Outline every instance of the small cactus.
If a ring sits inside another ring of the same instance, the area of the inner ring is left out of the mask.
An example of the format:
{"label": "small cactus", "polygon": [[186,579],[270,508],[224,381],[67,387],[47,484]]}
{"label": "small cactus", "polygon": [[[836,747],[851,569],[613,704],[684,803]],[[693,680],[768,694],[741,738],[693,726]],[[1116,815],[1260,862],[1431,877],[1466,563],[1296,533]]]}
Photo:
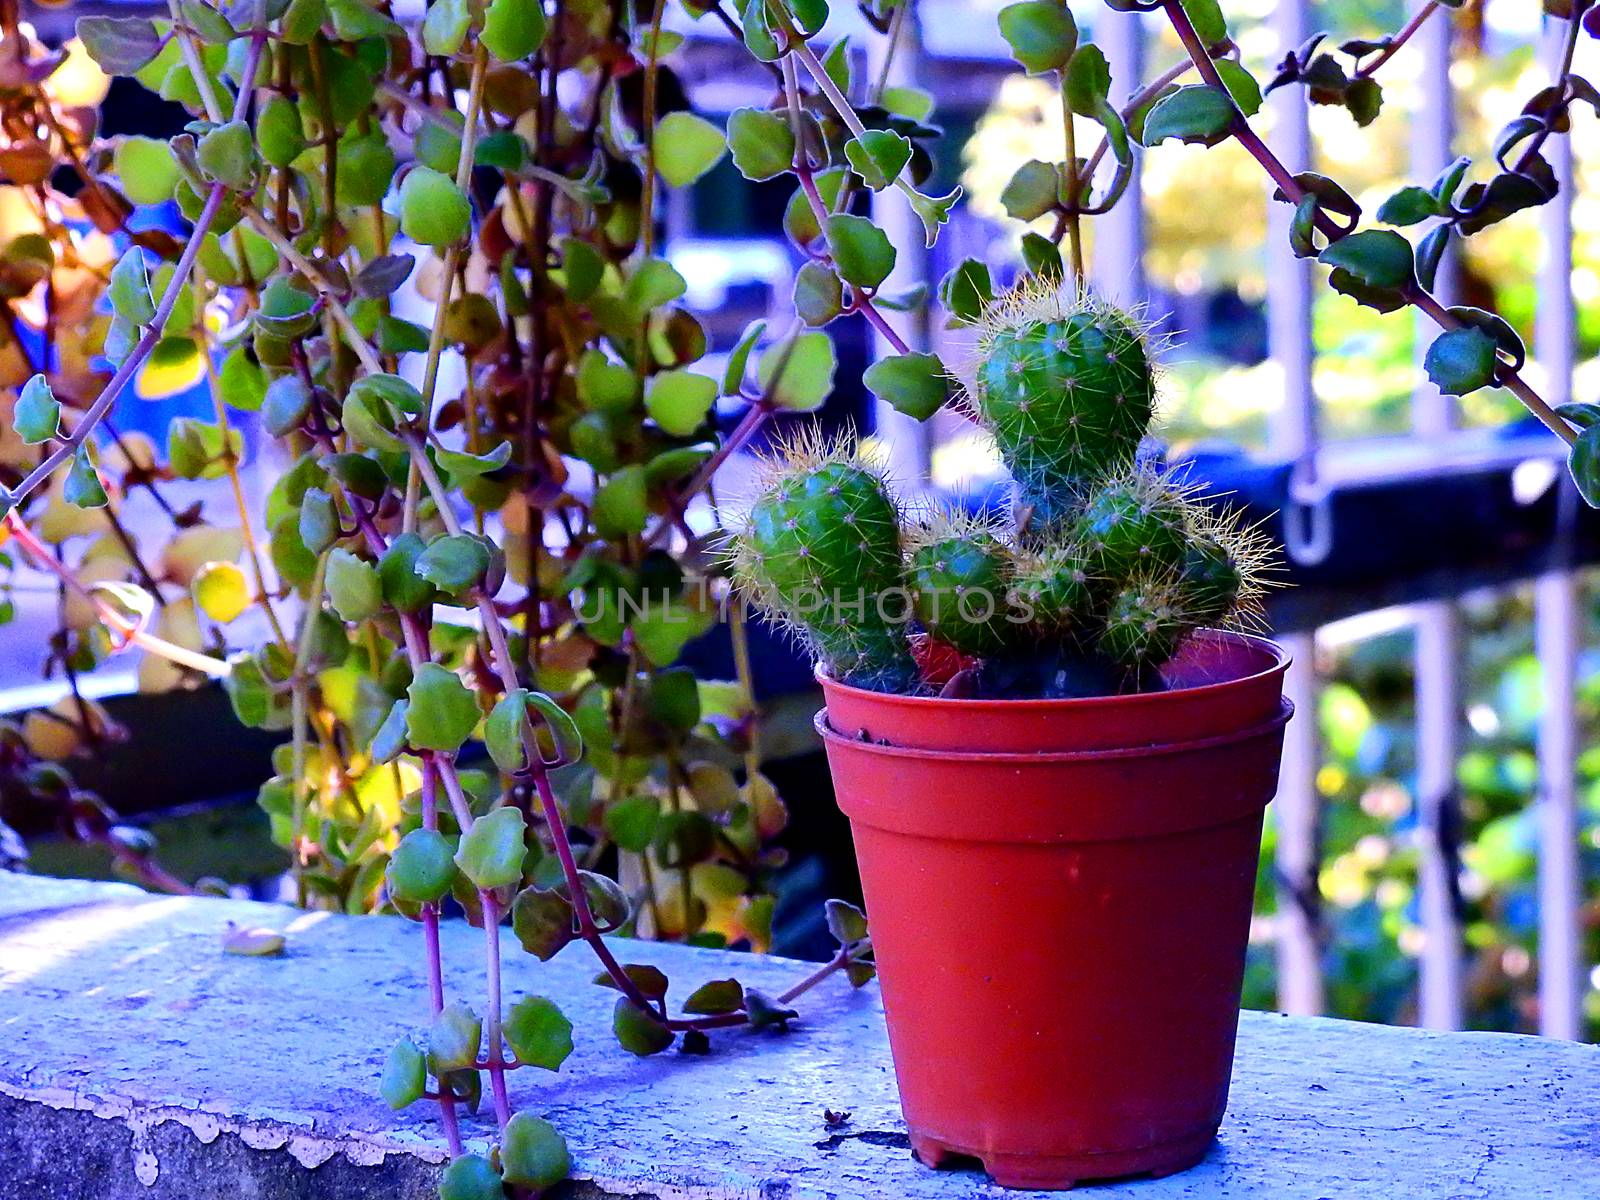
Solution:
{"label": "small cactus", "polygon": [[1131,466],[1154,413],[1155,385],[1143,331],[1132,314],[1036,280],[995,301],[981,319],[976,368],[968,385],[1018,486],[1020,503],[1031,511],[1034,525],[1047,526],[1070,516],[1107,476]]}
{"label": "small cactus", "polygon": [[1027,619],[1031,628],[1042,640],[1055,640],[1082,627],[1092,615],[1094,602],[1094,579],[1088,554],[1076,543],[1049,546],[1017,563],[1009,599],[1013,608]]}
{"label": "small cactus", "polygon": [[1196,627],[1248,621],[1259,609],[1260,577],[1273,558],[1260,532],[1199,501],[1194,487],[1140,461],[1138,451],[1155,407],[1154,353],[1137,319],[1123,310],[1035,281],[995,301],[981,317],[978,349],[965,381],[977,413],[993,434],[1017,488],[1015,532],[957,513],[936,513],[901,535],[898,513],[879,474],[846,444],[802,438],[776,456],[734,545],[735,573],[745,593],[803,634],[835,679],[884,691],[915,691],[921,683],[908,648],[909,616],[930,639],[973,666],[948,682],[987,696],[1083,696],[1162,686],[1159,669]]}
{"label": "small cactus", "polygon": [[1020,622],[1013,619],[1010,596],[1015,574],[1014,554],[988,526],[951,514],[939,513],[911,534],[907,573],[917,616],[931,637],[965,654],[979,656],[997,653],[1018,641]]}
{"label": "small cactus", "polygon": [[742,589],[767,615],[791,627],[811,645],[831,675],[844,682],[881,691],[911,690],[917,674],[909,649],[907,610],[910,599],[903,586],[899,514],[879,472],[846,445],[802,437],[789,442],[768,465],[764,484],[733,544],[733,569]]}

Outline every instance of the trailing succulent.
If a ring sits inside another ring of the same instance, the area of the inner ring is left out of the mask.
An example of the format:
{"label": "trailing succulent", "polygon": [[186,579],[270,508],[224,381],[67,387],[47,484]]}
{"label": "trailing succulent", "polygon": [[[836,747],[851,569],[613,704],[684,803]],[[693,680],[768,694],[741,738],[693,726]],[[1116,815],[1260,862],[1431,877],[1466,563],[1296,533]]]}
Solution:
{"label": "trailing succulent", "polygon": [[[914,692],[940,685],[949,693],[995,696],[1080,696],[1161,686],[1159,670],[1194,629],[1245,620],[1253,611],[1270,554],[1260,534],[1196,498],[1194,486],[1139,459],[1139,447],[1152,419],[1156,392],[1151,346],[1135,315],[1053,282],[1035,281],[990,303],[979,316],[980,338],[965,388],[1014,477],[1016,502],[1013,525],[940,510],[905,524],[881,474],[848,444],[798,438],[773,460],[731,548],[735,575],[760,608],[799,632],[834,678],[876,691]],[[938,666],[954,660],[961,669],[949,680]]]}

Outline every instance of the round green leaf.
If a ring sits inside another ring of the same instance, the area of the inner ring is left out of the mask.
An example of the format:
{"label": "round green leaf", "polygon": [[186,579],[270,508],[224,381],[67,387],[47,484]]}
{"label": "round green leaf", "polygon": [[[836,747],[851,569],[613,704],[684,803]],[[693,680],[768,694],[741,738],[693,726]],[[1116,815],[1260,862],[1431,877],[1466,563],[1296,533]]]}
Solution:
{"label": "round green leaf", "polygon": [[815,327],[824,325],[839,315],[843,308],[843,285],[838,273],[824,262],[811,260],[804,264],[796,274],[793,293],[793,302],[796,313],[805,324]]}
{"label": "round green leaf", "polygon": [[439,57],[452,57],[463,47],[473,13],[466,0],[434,0],[427,7],[422,33],[423,46],[428,54]]}
{"label": "round green leaf", "polygon": [[482,1028],[482,1021],[468,1005],[458,1001],[448,1005],[436,1015],[429,1031],[428,1046],[428,1067],[437,1076],[453,1070],[470,1068],[477,1060],[480,1051]]}
{"label": "round green leaf", "polygon": [[1092,43],[1086,43],[1076,49],[1067,65],[1064,87],[1069,107],[1076,114],[1094,117],[1097,113],[1100,105],[1107,98],[1111,83],[1111,71],[1104,53]]}
{"label": "round green leaf", "polygon": [[1460,396],[1495,383],[1496,358],[1495,340],[1477,328],[1467,327],[1442,333],[1434,340],[1425,357],[1424,365],[1428,378],[1446,395]]}
{"label": "round green leaf", "polygon": [[1213,146],[1229,135],[1236,112],[1230,97],[1208,85],[1192,85],[1179,88],[1158,102],[1146,117],[1141,142],[1149,148],[1173,136],[1186,143]]}
{"label": "round green leaf", "polygon": [[1318,259],[1325,264],[1346,271],[1358,282],[1369,287],[1384,289],[1401,289],[1414,282],[1414,259],[1411,245],[1403,236],[1390,230],[1365,230],[1335,241],[1321,252]]}
{"label": "round green leaf", "polygon": [[412,532],[403,532],[395,537],[377,565],[384,601],[402,612],[417,612],[431,604],[437,594],[435,586],[418,574],[417,565],[426,548],[419,535]]}
{"label": "round green leaf", "polygon": [[596,532],[603,538],[618,539],[642,532],[648,517],[647,482],[643,466],[630,465],[615,472],[596,489],[592,502],[591,513]]}
{"label": "round green leaf", "polygon": [[615,1004],[613,1018],[613,1031],[620,1045],[630,1053],[642,1057],[658,1053],[668,1048],[675,1038],[671,1031],[627,997],[622,995]]}
{"label": "round green leaf", "polygon": [[677,111],[664,116],[657,124],[654,139],[654,157],[657,171],[669,185],[677,187],[688,186],[705,174],[720,161],[726,149],[726,142],[722,131],[705,119],[685,111]]}
{"label": "round green leaf", "polygon": [[542,1192],[565,1179],[570,1171],[570,1158],[566,1141],[550,1122],[526,1112],[513,1114],[503,1133],[501,1150],[504,1178],[506,1183]]}
{"label": "round green leaf", "polygon": [[446,248],[464,239],[471,227],[471,205],[467,197],[448,176],[425,166],[416,166],[407,174],[400,188],[399,200],[402,229],[406,236],[421,244]]}
{"label": "round green leaf", "polygon": [[518,1001],[510,1010],[504,1022],[504,1034],[508,1044],[521,1062],[551,1071],[557,1071],[573,1050],[572,1023],[553,1001],[541,996],[528,996]]}
{"label": "round green leaf", "polygon": [[341,547],[330,552],[326,569],[326,584],[332,606],[346,622],[355,622],[365,620],[381,611],[383,603],[381,584],[376,566]]}
{"label": "round green leaf", "polygon": [[482,540],[470,533],[439,536],[419,554],[414,563],[415,575],[450,596],[461,596],[484,581],[492,562],[489,550]]}
{"label": "round green leaf", "polygon": [[36,445],[52,440],[60,435],[60,404],[56,399],[44,375],[35,373],[25,384],[16,401],[13,413],[13,429],[25,444]]}
{"label": "round green leaf", "polygon": [[744,989],[736,979],[710,981],[694,991],[683,1004],[685,1013],[700,1015],[721,1015],[740,1011],[744,1002]]}
{"label": "round green leaf", "polygon": [[1036,74],[1061,68],[1068,63],[1077,45],[1077,30],[1072,15],[1060,0],[1024,0],[1001,9],[998,17],[1000,32],[1010,47],[1012,55],[1029,73]]}
{"label": "round green leaf", "polygon": [[412,903],[425,903],[439,900],[448,893],[455,875],[454,850],[449,840],[436,830],[418,828],[407,833],[390,857],[386,872],[389,893],[393,898]]}
{"label": "round green leaf", "polygon": [[95,508],[104,507],[109,503],[109,499],[100,480],[87,443],[78,445],[63,485],[63,498],[67,503],[80,508]]}
{"label": "round green leaf", "polygon": [[646,410],[660,428],[673,436],[689,436],[700,428],[716,399],[718,388],[715,379],[686,370],[672,370],[653,375],[648,385],[645,400]]}
{"label": "round green leaf", "polygon": [[274,379],[267,387],[261,408],[263,426],[275,437],[282,437],[299,427],[309,414],[312,398],[312,392],[296,374],[287,374]]}
{"label": "round green leaf", "polygon": [[505,1193],[501,1178],[487,1159],[478,1154],[465,1154],[453,1160],[441,1175],[438,1200],[504,1200]]}
{"label": "round green leaf", "polygon": [[131,245],[113,268],[107,291],[107,296],[116,314],[135,326],[147,326],[154,320],[156,308],[142,249]]}
{"label": "round green leaf", "polygon": [[794,411],[812,411],[821,406],[832,392],[836,360],[832,340],[823,332],[805,332],[770,347],[762,354],[757,367],[758,384],[777,406]]}
{"label": "round green leaf", "polygon": [[896,252],[886,233],[869,219],[849,214],[837,214],[828,219],[826,229],[829,248],[840,275],[853,285],[869,289],[876,288],[892,272],[896,259]]}
{"label": "round green leaf", "polygon": [[852,168],[873,191],[880,191],[894,183],[911,158],[913,147],[908,139],[896,131],[868,129],[845,144],[845,154]]}
{"label": "round green leaf", "polygon": [[1020,165],[1001,193],[1001,202],[1010,216],[1020,220],[1031,221],[1055,210],[1059,202],[1061,176],[1056,165],[1038,160],[1030,160]]}
{"label": "round green leaf", "polygon": [[275,167],[287,167],[305,148],[307,144],[298,106],[281,94],[273,94],[260,111],[256,124],[257,140],[263,160]]}
{"label": "round green leaf", "polygon": [[199,138],[196,148],[196,158],[207,179],[237,190],[248,189],[253,182],[259,163],[254,134],[245,121],[233,121],[214,128]]}
{"label": "round green leaf", "polygon": [[622,798],[606,808],[603,820],[605,832],[619,848],[634,853],[641,853],[649,847],[656,834],[660,816],[660,801],[650,794]]}
{"label": "round green leaf", "polygon": [[426,1062],[423,1052],[409,1035],[397,1042],[388,1055],[380,1080],[379,1094],[392,1109],[399,1110],[422,1098],[426,1090]]}
{"label": "round green leaf", "polygon": [[470,830],[462,836],[455,857],[456,865],[476,887],[484,890],[517,884],[521,881],[523,861],[526,855],[525,834],[525,819],[520,809],[512,806],[502,806],[477,819]]}
{"label": "round green leaf", "polygon": [[457,674],[438,663],[423,663],[416,671],[407,690],[408,707],[406,719],[407,737],[411,744],[421,749],[455,751],[470,736],[479,719],[480,713],[474,693],[463,684]]}
{"label": "round green leaf", "polygon": [[876,397],[889,403],[897,410],[917,420],[926,420],[944,405],[950,395],[950,379],[941,360],[934,355],[923,352],[887,356],[878,360],[863,374],[863,382]]}
{"label": "round green leaf", "polygon": [[166,140],[140,136],[128,136],[119,141],[113,153],[113,167],[129,200],[138,205],[159,204],[172,198],[180,178],[179,166]]}
{"label": "round green leaf", "polygon": [[491,0],[486,10],[481,38],[483,45],[500,61],[510,63],[524,59],[535,53],[544,42],[547,32],[547,21],[541,0]]}
{"label": "round green leaf", "polygon": [[748,179],[755,181],[771,179],[792,169],[795,155],[796,141],[790,121],[783,115],[764,109],[739,108],[729,116],[727,131],[727,142],[735,167]]}
{"label": "round green leaf", "polygon": [[636,373],[623,364],[612,361],[599,349],[589,349],[580,357],[575,381],[578,399],[587,409],[621,416],[631,410],[639,394],[639,383]]}

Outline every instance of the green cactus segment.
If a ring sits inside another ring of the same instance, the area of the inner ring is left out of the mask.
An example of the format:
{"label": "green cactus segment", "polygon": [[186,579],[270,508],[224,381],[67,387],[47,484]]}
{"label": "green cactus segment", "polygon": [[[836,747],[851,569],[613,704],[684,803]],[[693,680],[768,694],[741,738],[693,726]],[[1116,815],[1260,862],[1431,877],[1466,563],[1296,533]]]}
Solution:
{"label": "green cactus segment", "polygon": [[1036,520],[1053,521],[1065,517],[1097,481],[1131,463],[1153,415],[1154,382],[1141,337],[1126,317],[1110,309],[1079,312],[1061,320],[1039,321],[994,333],[977,376],[980,407],[1026,504],[1033,506]]}
{"label": "green cactus segment", "polygon": [[1077,538],[1087,554],[1091,572],[1099,579],[1116,583],[1127,579],[1135,572],[1178,567],[1186,550],[1185,506],[1181,497],[1150,476],[1135,475],[1108,484],[1093,497],[1078,526]]}
{"label": "green cactus segment", "polygon": [[1210,537],[1196,536],[1190,539],[1185,551],[1177,584],[1181,606],[1186,615],[1199,624],[1220,623],[1234,613],[1244,584],[1243,574],[1225,547]]}
{"label": "green cactus segment", "polygon": [[917,615],[932,637],[970,655],[984,655],[997,652],[1016,639],[1020,624],[1009,619],[1013,564],[1009,550],[991,535],[981,533],[973,537],[948,537],[922,546],[912,554],[909,565],[909,582],[913,593]]}
{"label": "green cactus segment", "polygon": [[1082,626],[1093,607],[1091,566],[1088,556],[1075,545],[1045,547],[1037,557],[1018,566],[1011,592],[1011,601],[1019,616],[1026,618],[1032,629],[1047,638],[1057,637]]}
{"label": "green cactus segment", "polygon": [[741,550],[741,570],[751,576],[759,597],[805,633],[833,677],[853,685],[884,691],[910,691],[918,677],[909,651],[903,601],[897,606],[891,592],[902,588],[898,514],[879,477],[849,462],[825,462],[786,474],[752,507]]}
{"label": "green cactus segment", "polygon": [[1116,593],[1109,604],[1104,627],[1099,639],[1099,650],[1124,667],[1137,673],[1156,667],[1170,658],[1182,637],[1192,628],[1192,624],[1174,603],[1172,584],[1152,581],[1132,584]]}

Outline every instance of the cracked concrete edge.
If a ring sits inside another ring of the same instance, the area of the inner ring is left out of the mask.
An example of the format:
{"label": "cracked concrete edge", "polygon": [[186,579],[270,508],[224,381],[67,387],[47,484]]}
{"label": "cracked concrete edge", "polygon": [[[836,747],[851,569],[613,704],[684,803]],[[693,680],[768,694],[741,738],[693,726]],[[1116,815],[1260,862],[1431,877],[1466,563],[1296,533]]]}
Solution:
{"label": "cracked concrete edge", "polygon": [[[0,1081],[0,1160],[8,1164],[0,1180],[0,1200],[93,1196],[98,1200],[194,1200],[198,1197],[247,1195],[262,1200],[435,1200],[438,1176],[449,1157],[435,1145],[410,1143],[403,1132],[393,1137],[327,1137],[272,1121],[246,1121],[197,1109],[103,1098],[61,1087],[19,1088]],[[598,1173],[569,1181],[548,1193],[550,1200],[787,1200],[794,1193],[786,1182],[736,1189],[652,1182],[642,1191],[640,1180]],[[258,1155],[281,1155],[279,1163],[264,1171]],[[121,1126],[113,1134],[98,1121]]]}

